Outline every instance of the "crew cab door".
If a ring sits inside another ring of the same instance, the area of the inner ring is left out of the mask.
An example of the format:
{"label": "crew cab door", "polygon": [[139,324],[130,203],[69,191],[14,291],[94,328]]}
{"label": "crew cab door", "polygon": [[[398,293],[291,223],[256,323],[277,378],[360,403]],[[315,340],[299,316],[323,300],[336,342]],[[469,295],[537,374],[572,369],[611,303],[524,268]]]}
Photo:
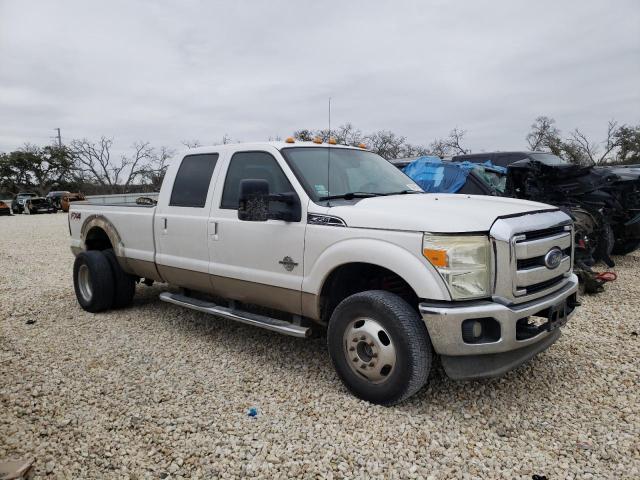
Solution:
{"label": "crew cab door", "polygon": [[209,209],[213,195],[215,181],[212,181],[219,157],[218,153],[186,155],[178,165],[172,165],[166,175],[166,180],[174,178],[173,185],[163,185],[156,212],[154,223],[154,233],[156,244],[156,262],[158,270],[163,279],[169,283],[183,287],[206,292],[210,291],[208,234],[209,222]]}
{"label": "crew cab door", "polygon": [[[293,185],[300,189],[294,176],[275,148],[275,152],[259,151],[237,151],[226,162],[219,178],[210,220],[214,227],[209,244],[211,261],[210,270],[213,289],[220,296],[300,314],[304,242],[307,203],[303,200],[301,221],[292,222],[270,219],[266,221],[243,221],[238,219],[239,182],[244,179],[260,179],[269,181],[270,194],[294,192],[298,201],[305,198]],[[269,211],[274,214],[288,206],[271,201]]]}

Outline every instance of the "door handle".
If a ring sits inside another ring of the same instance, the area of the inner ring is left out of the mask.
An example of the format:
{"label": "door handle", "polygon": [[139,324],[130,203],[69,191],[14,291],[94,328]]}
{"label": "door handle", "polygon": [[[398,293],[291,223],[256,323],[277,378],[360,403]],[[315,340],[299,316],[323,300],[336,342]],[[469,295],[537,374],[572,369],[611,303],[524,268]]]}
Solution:
{"label": "door handle", "polygon": [[213,220],[210,220],[209,223],[211,227],[210,230],[210,235],[217,235],[218,233],[218,222]]}
{"label": "door handle", "polygon": [[167,227],[167,219],[168,218],[164,217],[163,222],[164,227],[163,227],[166,231]]}

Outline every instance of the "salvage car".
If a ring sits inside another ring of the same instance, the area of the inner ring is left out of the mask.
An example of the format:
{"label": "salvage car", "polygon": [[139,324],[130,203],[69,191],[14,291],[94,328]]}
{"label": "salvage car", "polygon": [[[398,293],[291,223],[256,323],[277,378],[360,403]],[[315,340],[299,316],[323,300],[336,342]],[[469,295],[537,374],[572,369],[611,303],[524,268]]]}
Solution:
{"label": "salvage car", "polygon": [[12,202],[12,210],[14,214],[23,213],[24,209],[25,202],[30,198],[34,198],[38,197],[38,194],[31,192],[22,192],[17,194],[14,198]]}
{"label": "salvage car", "polygon": [[23,213],[28,214],[51,213],[57,213],[57,208],[52,204],[44,197],[30,197],[25,201],[24,206]]}
{"label": "salvage car", "polygon": [[288,139],[284,142],[220,145],[189,150],[173,159],[164,178],[156,205],[73,203],[69,211],[74,288],[80,307],[92,313],[130,305],[137,280],[163,282],[181,289],[161,292],[160,301],[301,338],[326,328],[329,354],[340,379],[354,395],[371,402],[390,406],[411,396],[427,383],[436,353],[447,375],[455,380],[500,376],[551,346],[577,307],[578,280],[572,269],[572,222],[569,216],[551,205],[515,199],[426,193],[412,180],[375,153],[360,148]]}
{"label": "salvage car", "polygon": [[61,208],[63,212],[68,212],[72,202],[85,201],[85,196],[81,193],[69,193],[62,196],[60,203],[61,203]]}
{"label": "salvage car", "polygon": [[61,202],[63,197],[66,196],[71,195],[71,192],[67,191],[50,191],[46,196],[47,200],[51,203],[59,210],[63,209],[62,208]]}
{"label": "salvage car", "polygon": [[10,205],[3,201],[0,201],[0,215],[11,215],[12,213]]}

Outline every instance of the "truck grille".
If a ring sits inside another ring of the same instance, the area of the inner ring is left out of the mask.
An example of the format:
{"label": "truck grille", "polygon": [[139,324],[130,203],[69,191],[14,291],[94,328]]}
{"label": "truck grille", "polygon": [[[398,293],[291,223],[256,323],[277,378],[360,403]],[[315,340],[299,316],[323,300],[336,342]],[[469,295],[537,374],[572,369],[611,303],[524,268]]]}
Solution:
{"label": "truck grille", "polygon": [[[529,295],[553,288],[563,282],[572,267],[572,238],[571,225],[554,228],[525,232],[515,235],[512,242],[515,260],[514,295],[518,297]],[[562,256],[559,264],[555,268],[551,268],[545,264],[545,257],[553,249],[559,249]]]}
{"label": "truck grille", "polygon": [[[544,296],[562,288],[567,282],[572,272],[573,256],[573,231],[570,218],[560,211],[535,213],[496,220],[491,230],[491,235],[494,246],[494,258],[496,273],[494,287],[494,296],[510,303],[520,303]],[[551,260],[555,256],[556,266]]]}

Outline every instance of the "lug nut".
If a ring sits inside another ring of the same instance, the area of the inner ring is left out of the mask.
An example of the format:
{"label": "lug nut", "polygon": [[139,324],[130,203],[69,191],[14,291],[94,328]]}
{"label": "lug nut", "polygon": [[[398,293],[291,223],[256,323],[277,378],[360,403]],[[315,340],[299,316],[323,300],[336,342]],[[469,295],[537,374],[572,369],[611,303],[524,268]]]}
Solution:
{"label": "lug nut", "polygon": [[352,341],[354,342],[358,342],[358,338],[354,337]]}
{"label": "lug nut", "polygon": [[372,347],[374,346],[374,342],[373,341],[369,341],[368,344],[371,348]]}
{"label": "lug nut", "polygon": [[358,357],[354,357],[353,360],[355,362],[359,361],[358,360]]}
{"label": "lug nut", "polygon": [[377,358],[378,356],[378,354],[374,352],[374,353],[371,354],[372,358]]}
{"label": "lug nut", "polygon": [[364,341],[366,338],[363,334],[360,338],[360,340]]}
{"label": "lug nut", "polygon": [[353,347],[352,345],[349,349],[349,351],[354,351],[355,349],[354,345]]}
{"label": "lug nut", "polygon": [[373,367],[375,365],[374,362],[370,362],[369,365],[371,367]]}
{"label": "lug nut", "polygon": [[362,369],[366,369],[366,364],[363,363],[361,366]]}

